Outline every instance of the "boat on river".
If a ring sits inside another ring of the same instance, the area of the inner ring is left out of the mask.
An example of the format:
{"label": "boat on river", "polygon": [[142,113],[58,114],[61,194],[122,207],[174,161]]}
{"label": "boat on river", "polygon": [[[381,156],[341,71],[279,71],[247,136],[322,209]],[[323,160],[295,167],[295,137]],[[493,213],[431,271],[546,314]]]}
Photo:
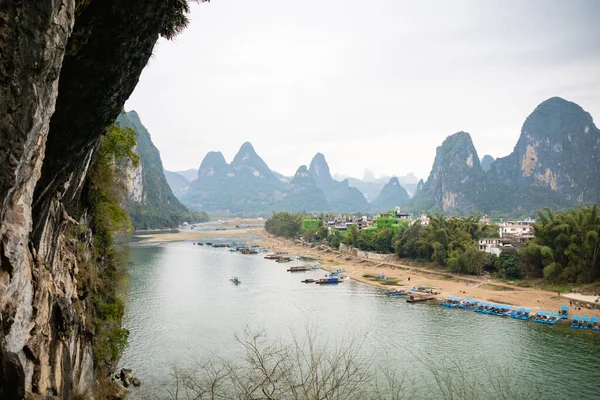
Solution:
{"label": "boat on river", "polygon": [[276,260],[276,262],[281,263],[285,263],[290,262],[292,261],[290,257],[278,257]]}
{"label": "boat on river", "polygon": [[292,266],[286,271],[289,272],[304,272],[312,270],[312,267],[310,266]]}
{"label": "boat on river", "polygon": [[300,281],[303,283],[314,283],[317,281],[314,279],[309,278],[304,280]]}
{"label": "boat on river", "polygon": [[465,298],[467,299],[462,300],[458,306],[458,308],[465,309],[473,309],[477,307],[479,303],[479,301],[469,298]]}
{"label": "boat on river", "polygon": [[553,312],[550,316],[546,322],[546,323],[550,325],[554,325],[561,319],[562,319],[558,312]]}
{"label": "boat on river", "polygon": [[422,302],[435,299],[435,297],[434,296],[420,295],[412,294],[414,295],[410,295],[410,297],[405,300],[409,303]]}
{"label": "boat on river", "polygon": [[520,307],[516,309],[515,309],[510,312],[510,317],[515,319],[526,320],[530,318],[531,316],[531,308],[528,308]]}
{"label": "boat on river", "polygon": [[455,308],[459,306],[459,305],[463,299],[457,297],[451,296],[447,298],[440,304],[443,306],[451,308]]}
{"label": "boat on river", "polygon": [[264,255],[264,259],[265,259],[278,260],[276,259],[280,258],[280,256],[276,254],[272,253],[271,253]]}
{"label": "boat on river", "polygon": [[541,323],[546,323],[548,320],[550,316],[550,313],[546,311],[540,310],[536,312],[534,318],[534,322]]}
{"label": "boat on river", "polygon": [[571,323],[571,328],[579,328],[580,324],[580,317],[576,315],[575,314],[572,318]]}
{"label": "boat on river", "polygon": [[560,311],[560,315],[561,319],[567,319],[568,317],[568,307],[566,305],[562,305]]}
{"label": "boat on river", "polygon": [[590,322],[590,328],[595,331],[600,331],[600,325],[599,318],[595,316],[592,316]]}
{"label": "boat on river", "polygon": [[231,278],[230,281],[236,285],[240,285],[242,283],[240,279],[237,277],[235,276]]}
{"label": "boat on river", "polygon": [[385,292],[386,295],[393,297],[400,297],[410,295],[413,293],[410,291],[406,291],[402,289],[397,289],[395,290],[390,290]]}
{"label": "boat on river", "polygon": [[589,323],[589,317],[587,316],[582,316],[580,322],[579,328],[582,329],[588,329]]}
{"label": "boat on river", "polygon": [[337,284],[341,282],[343,280],[339,277],[331,277],[327,278],[322,278],[315,281],[316,284]]}

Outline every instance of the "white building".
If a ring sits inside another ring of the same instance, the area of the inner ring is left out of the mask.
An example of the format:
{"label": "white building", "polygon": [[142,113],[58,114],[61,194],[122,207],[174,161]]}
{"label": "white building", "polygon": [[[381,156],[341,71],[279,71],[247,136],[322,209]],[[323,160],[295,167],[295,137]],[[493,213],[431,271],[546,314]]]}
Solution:
{"label": "white building", "polygon": [[478,240],[478,244],[479,250],[484,251],[491,254],[500,255],[502,248],[502,239],[498,238],[483,238]]}

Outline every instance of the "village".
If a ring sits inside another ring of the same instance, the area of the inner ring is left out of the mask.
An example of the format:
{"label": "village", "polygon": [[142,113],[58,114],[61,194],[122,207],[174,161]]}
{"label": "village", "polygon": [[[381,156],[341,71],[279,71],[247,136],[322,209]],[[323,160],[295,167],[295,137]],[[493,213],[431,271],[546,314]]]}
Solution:
{"label": "village", "polygon": [[[395,235],[401,226],[407,227],[417,223],[425,227],[429,225],[430,220],[428,214],[422,214],[418,217],[414,217],[411,213],[403,212],[399,206],[386,213],[376,214],[372,216],[340,215],[323,215],[323,222],[329,233],[335,231],[346,232],[355,224],[359,232],[371,233],[389,227]],[[534,229],[533,225],[536,221],[531,218],[527,217],[519,221],[501,221],[497,223],[498,231],[497,236],[480,238],[476,240],[479,250],[498,256],[504,248],[512,248],[517,249],[521,247],[534,237]],[[312,229],[317,230],[320,226],[321,222],[317,215],[303,220],[303,229]],[[493,224],[490,219],[485,216],[478,221],[483,224]]]}

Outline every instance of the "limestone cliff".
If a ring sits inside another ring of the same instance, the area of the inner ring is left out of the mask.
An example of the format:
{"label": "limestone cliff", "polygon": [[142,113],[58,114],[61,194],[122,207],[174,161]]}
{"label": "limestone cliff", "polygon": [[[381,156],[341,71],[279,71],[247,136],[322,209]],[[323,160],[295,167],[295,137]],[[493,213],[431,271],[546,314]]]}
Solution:
{"label": "limestone cliff", "polygon": [[125,2],[114,0],[45,0],[20,2],[8,0],[0,3],[0,113],[0,212],[0,361],[0,398],[21,397],[23,391],[66,398],[91,390],[95,381],[92,351],[94,333],[92,319],[94,312],[88,299],[81,299],[77,290],[77,280],[80,269],[91,262],[91,240],[82,241],[81,236],[89,237],[92,232],[77,235],[72,233],[87,223],[86,202],[81,193],[101,135],[118,114],[134,88],[159,36],[171,36],[185,24],[186,3],[178,1],[136,0]]}
{"label": "limestone cliff", "polygon": [[411,206],[416,209],[427,210],[437,210],[449,213],[465,213],[476,209],[478,196],[479,186],[484,176],[484,172],[481,168],[479,159],[469,134],[465,132],[459,132],[448,137],[436,151],[436,155],[430,175],[425,183],[419,182],[418,190],[411,202]]}

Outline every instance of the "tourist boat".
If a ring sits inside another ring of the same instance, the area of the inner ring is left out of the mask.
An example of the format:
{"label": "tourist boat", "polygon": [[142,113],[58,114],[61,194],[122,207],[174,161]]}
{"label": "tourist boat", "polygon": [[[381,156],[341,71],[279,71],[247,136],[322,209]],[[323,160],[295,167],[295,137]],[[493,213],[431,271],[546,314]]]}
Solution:
{"label": "tourist boat", "polygon": [[512,311],[512,306],[505,305],[499,304],[492,304],[487,312],[487,314],[491,315],[500,316],[509,316],[511,311]]}
{"label": "tourist boat", "polygon": [[410,291],[406,291],[402,289],[398,290],[397,288],[396,290],[386,291],[385,294],[389,296],[396,297],[406,296],[412,294],[412,292]]}
{"label": "tourist boat", "polygon": [[546,323],[548,321],[550,314],[549,312],[540,310],[536,312],[534,318],[534,322],[542,323]]}
{"label": "tourist boat", "polygon": [[475,309],[474,312],[483,313],[488,309],[490,304],[487,302],[479,302],[479,303]]}
{"label": "tourist boat", "polygon": [[411,295],[406,301],[409,303],[421,302],[431,300],[435,298],[434,296],[429,296],[415,295]]}
{"label": "tourist boat", "polygon": [[547,324],[552,325],[556,324],[560,319],[562,319],[558,312],[553,312],[550,316],[546,322]]}
{"label": "tourist boat", "polygon": [[292,261],[290,257],[278,257],[276,260],[276,262],[281,263],[285,263],[290,262]]}
{"label": "tourist boat", "polygon": [[458,306],[458,308],[465,309],[472,309],[478,306],[479,302],[477,300],[469,298],[467,298],[460,302],[460,303]]}
{"label": "tourist boat", "polygon": [[571,328],[579,328],[580,322],[580,317],[576,315],[575,315],[572,317]]}
{"label": "tourist boat", "polygon": [[562,305],[560,311],[560,315],[561,319],[567,319],[568,317],[568,307],[566,305]]}
{"label": "tourist boat", "polygon": [[532,317],[531,311],[533,310],[530,308],[524,308],[521,312],[520,320],[527,320]]}
{"label": "tourist boat", "polygon": [[321,269],[323,268],[319,265],[314,265],[310,268],[313,270],[316,270]]}
{"label": "tourist boat", "polygon": [[525,310],[525,308],[523,307],[518,307],[518,308],[511,311],[510,313],[510,317],[516,319],[520,319],[522,316]]}
{"label": "tourist boat", "polygon": [[447,298],[446,299],[446,300],[441,303],[441,305],[447,307],[451,308],[455,308],[459,306],[460,302],[464,299],[460,298],[451,296]]}
{"label": "tourist boat", "polygon": [[579,328],[582,329],[587,329],[589,325],[589,317],[587,316],[582,316],[580,322]]}
{"label": "tourist boat", "polygon": [[595,331],[600,331],[600,327],[599,318],[595,316],[592,316],[590,320],[590,328]]}
{"label": "tourist boat", "polygon": [[276,259],[280,258],[280,256],[276,254],[272,253],[271,253],[264,255],[264,259],[265,259],[278,260]]}
{"label": "tourist boat", "polygon": [[292,266],[286,271],[289,272],[303,272],[310,271],[312,268],[309,266]]}
{"label": "tourist boat", "polygon": [[314,279],[306,279],[301,281],[303,283],[313,283],[317,281]]}
{"label": "tourist boat", "polygon": [[315,281],[316,284],[337,284],[341,282],[343,280],[337,277],[331,277],[329,278],[322,278]]}
{"label": "tourist boat", "polygon": [[240,285],[242,282],[238,279],[240,278],[233,276],[235,277],[233,277],[229,280],[236,285]]}

